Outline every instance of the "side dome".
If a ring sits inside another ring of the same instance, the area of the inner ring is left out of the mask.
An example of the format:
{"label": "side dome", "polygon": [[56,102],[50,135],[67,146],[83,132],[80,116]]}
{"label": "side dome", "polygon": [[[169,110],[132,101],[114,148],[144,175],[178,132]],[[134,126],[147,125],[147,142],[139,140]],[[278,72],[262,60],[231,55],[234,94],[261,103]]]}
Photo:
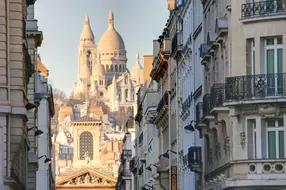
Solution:
{"label": "side dome", "polygon": [[114,27],[114,16],[112,11],[110,11],[109,14],[109,26],[108,28],[102,36],[100,40],[98,45],[98,49],[100,53],[112,53],[115,51],[125,51],[125,45],[123,40],[121,36],[116,30]]}

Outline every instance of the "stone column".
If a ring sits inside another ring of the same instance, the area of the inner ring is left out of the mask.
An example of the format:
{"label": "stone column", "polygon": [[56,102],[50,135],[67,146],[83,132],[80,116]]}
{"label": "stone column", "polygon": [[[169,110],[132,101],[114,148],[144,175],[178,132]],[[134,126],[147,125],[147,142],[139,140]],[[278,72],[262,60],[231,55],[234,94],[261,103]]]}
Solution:
{"label": "stone column", "polygon": [[263,56],[263,54],[261,54],[261,42],[262,44],[260,36],[257,36],[257,38],[256,36],[254,40],[255,44],[255,74],[259,74],[262,73],[263,69],[263,67],[261,70],[261,59]]}
{"label": "stone column", "polygon": [[261,124],[262,126],[261,117],[262,116],[257,116],[255,117],[256,133],[256,157],[257,159],[261,159],[262,157],[262,137],[261,139],[262,135],[262,129]]}

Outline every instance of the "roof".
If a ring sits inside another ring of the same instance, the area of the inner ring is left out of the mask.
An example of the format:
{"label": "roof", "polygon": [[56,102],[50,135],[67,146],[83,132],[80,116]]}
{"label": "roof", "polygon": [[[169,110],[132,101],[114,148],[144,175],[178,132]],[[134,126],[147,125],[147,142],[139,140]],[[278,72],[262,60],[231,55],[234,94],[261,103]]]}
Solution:
{"label": "roof", "polygon": [[40,72],[43,77],[48,77],[49,73],[49,71],[44,64],[39,58],[36,58],[37,67],[37,71]]}
{"label": "roof", "polygon": [[88,15],[86,15],[85,18],[84,26],[80,37],[80,41],[92,41],[93,43],[94,39],[94,35],[92,30],[90,26],[90,20]]}

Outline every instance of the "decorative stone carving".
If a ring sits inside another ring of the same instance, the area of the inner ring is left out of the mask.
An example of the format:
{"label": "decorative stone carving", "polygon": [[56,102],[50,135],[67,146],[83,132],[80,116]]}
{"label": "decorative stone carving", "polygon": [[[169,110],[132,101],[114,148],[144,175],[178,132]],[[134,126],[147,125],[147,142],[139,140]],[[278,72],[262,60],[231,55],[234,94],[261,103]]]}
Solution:
{"label": "decorative stone carving", "polygon": [[107,179],[103,179],[102,177],[98,177],[98,176],[94,174],[90,174],[89,172],[86,173],[81,175],[68,180],[69,181],[65,181],[57,185],[64,186],[75,186],[80,185],[80,186],[84,185],[91,186],[115,186],[115,181],[114,183],[111,181]]}

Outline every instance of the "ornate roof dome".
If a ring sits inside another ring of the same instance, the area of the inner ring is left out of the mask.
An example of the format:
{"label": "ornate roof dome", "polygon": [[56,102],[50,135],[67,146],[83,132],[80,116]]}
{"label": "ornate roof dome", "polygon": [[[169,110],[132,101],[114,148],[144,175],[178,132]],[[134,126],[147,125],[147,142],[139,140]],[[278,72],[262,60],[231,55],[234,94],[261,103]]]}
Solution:
{"label": "ornate roof dome", "polygon": [[84,26],[80,37],[80,41],[92,41],[93,43],[94,39],[94,35],[92,30],[90,26],[90,22],[88,14],[87,16],[86,14],[85,19]]}
{"label": "ornate roof dome", "polygon": [[99,42],[98,48],[100,53],[113,53],[115,50],[120,51],[125,51],[125,45],[123,40],[121,36],[116,30],[114,27],[114,16],[112,11],[110,9],[109,16],[109,26],[105,33],[104,33]]}

